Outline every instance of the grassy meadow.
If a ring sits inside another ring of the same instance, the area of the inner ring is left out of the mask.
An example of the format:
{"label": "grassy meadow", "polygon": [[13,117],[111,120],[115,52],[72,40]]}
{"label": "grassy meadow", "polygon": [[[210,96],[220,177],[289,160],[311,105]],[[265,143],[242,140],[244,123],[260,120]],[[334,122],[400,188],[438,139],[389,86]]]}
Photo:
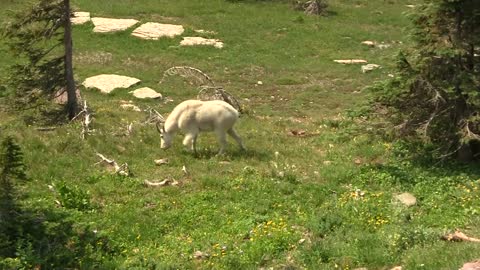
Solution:
{"label": "grassy meadow", "polygon": [[[104,34],[92,33],[92,23],[73,27],[75,79],[79,85],[87,77],[107,73],[136,77],[142,81],[138,86],[156,89],[174,102],[137,100],[128,93],[131,89],[118,89],[107,96],[94,89],[80,88],[94,114],[93,133],[84,140],[80,139],[81,123],[58,124],[49,122],[36,111],[14,112],[0,99],[0,139],[11,134],[22,147],[30,180],[21,186],[24,209],[48,209],[67,214],[76,227],[87,227],[108,242],[116,251],[108,254],[98,253],[94,260],[77,259],[78,269],[251,269],[390,269],[398,265],[406,269],[458,269],[465,262],[479,258],[480,246],[476,243],[442,241],[441,236],[458,228],[468,235],[480,237],[480,179],[478,166],[448,165],[414,155],[409,145],[382,136],[383,124],[369,119],[367,102],[369,95],[365,88],[394,74],[395,57],[399,50],[410,46],[407,0],[329,0],[329,15],[324,17],[307,16],[293,8],[287,1],[153,0],[107,0],[101,1],[71,0],[75,10],[88,11],[95,17],[133,18],[141,21],[180,24],[187,29],[182,36],[198,35],[193,30],[202,29],[217,32],[202,36],[222,39],[225,48],[178,46],[181,37],[151,41],[141,40],[130,35],[133,28],[123,32]],[[173,66],[190,66],[200,69],[240,100],[246,109],[236,127],[248,150],[242,153],[230,138],[226,156],[215,156],[217,144],[213,134],[200,134],[198,142],[199,155],[195,156],[182,148],[182,136],[177,135],[173,147],[165,151],[160,149],[160,138],[154,126],[144,123],[148,113],[120,109],[121,101],[130,100],[142,109],[153,108],[166,116],[180,101],[197,97],[196,85],[179,77],[169,77],[160,85],[163,72]],[[134,176],[128,177],[112,175],[97,163],[97,152],[120,163],[127,163]],[[332,60],[351,58],[365,59],[383,68],[362,74],[359,65],[340,65]],[[7,67],[15,61],[0,39],[0,79],[8,78]],[[7,21],[11,10],[21,9],[25,1],[2,0],[1,21]],[[393,196],[408,191],[416,196],[417,204],[411,207],[400,205]],[[143,186],[144,180],[160,181],[166,178],[176,179],[180,185],[154,188]],[[360,43],[365,40],[372,40],[392,45],[386,49],[371,48]],[[169,164],[156,166],[154,160],[168,157]],[[53,131],[38,131],[44,126],[58,126]],[[126,127],[133,122],[132,134],[126,135]],[[304,132],[306,136],[294,136],[292,132]],[[97,250],[102,241],[89,247]]]}

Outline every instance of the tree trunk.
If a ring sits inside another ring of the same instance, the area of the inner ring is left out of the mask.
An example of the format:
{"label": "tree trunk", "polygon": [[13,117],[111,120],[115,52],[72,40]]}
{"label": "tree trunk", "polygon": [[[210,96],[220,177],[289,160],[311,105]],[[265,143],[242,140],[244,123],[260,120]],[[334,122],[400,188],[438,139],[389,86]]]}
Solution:
{"label": "tree trunk", "polygon": [[70,0],[64,0],[65,15],[64,30],[64,36],[65,58],[65,68],[67,99],[67,110],[69,119],[74,118],[77,112],[78,103],[77,102],[76,88],[74,79],[73,74],[73,63],[72,59],[73,51],[71,25],[70,16],[71,18]]}

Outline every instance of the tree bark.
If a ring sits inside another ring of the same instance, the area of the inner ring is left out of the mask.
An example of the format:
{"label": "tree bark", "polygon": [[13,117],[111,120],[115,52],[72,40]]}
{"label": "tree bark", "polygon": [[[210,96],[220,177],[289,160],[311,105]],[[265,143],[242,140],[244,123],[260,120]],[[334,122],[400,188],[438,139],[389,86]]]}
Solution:
{"label": "tree bark", "polygon": [[72,31],[70,16],[71,18],[70,0],[64,0],[65,15],[64,30],[64,36],[65,58],[65,77],[66,81],[67,101],[66,107],[68,114],[69,119],[74,118],[77,112],[78,108],[76,89],[73,73],[73,62],[72,58],[73,54]]}

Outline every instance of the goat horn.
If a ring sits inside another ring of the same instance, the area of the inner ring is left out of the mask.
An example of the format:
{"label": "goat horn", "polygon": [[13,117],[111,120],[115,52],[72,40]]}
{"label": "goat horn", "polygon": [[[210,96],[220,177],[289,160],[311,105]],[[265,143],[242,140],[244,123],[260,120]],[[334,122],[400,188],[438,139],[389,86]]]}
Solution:
{"label": "goat horn", "polygon": [[156,127],[157,131],[161,134],[162,133],[163,123],[164,122],[157,121],[156,123]]}

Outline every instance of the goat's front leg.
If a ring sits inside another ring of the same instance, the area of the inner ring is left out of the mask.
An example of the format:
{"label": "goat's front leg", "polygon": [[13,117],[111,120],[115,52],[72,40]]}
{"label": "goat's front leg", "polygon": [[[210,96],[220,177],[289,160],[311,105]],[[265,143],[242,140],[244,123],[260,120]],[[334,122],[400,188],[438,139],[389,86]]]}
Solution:
{"label": "goat's front leg", "polygon": [[190,148],[190,150],[194,152],[195,154],[197,153],[197,149],[196,145],[197,141],[198,131],[192,131],[185,134],[185,138],[183,138],[183,145]]}
{"label": "goat's front leg", "polygon": [[194,152],[196,151],[195,147],[196,135],[197,134],[187,133],[184,138],[183,141],[183,145],[188,148],[192,151]]}

